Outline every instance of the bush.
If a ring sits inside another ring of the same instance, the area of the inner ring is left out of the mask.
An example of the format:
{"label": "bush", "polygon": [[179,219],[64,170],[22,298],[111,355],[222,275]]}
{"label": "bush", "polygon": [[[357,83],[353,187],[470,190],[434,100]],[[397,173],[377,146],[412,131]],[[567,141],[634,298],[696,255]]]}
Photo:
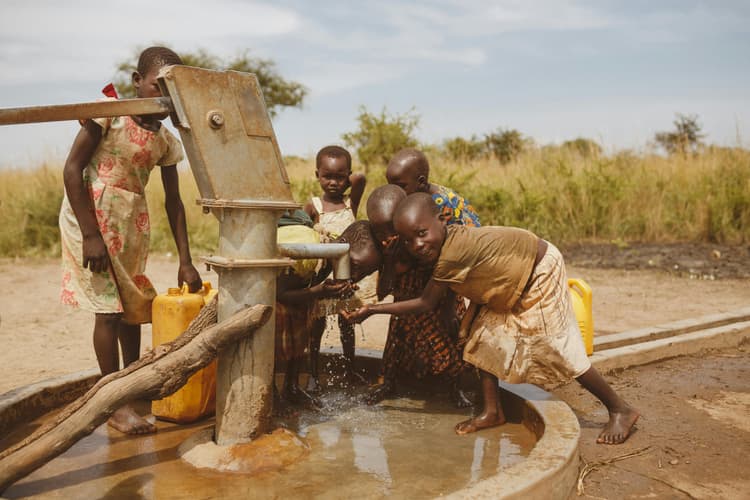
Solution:
{"label": "bush", "polygon": [[677,117],[674,121],[675,130],[670,132],[656,132],[655,137],[656,143],[663,147],[669,155],[678,153],[684,156],[690,152],[695,153],[702,144],[702,140],[706,134],[701,134],[702,126],[698,123],[698,119],[697,115],[683,115],[678,113]]}
{"label": "bush", "polygon": [[486,154],[487,149],[486,142],[479,140],[476,136],[466,139],[461,137],[457,137],[443,141],[443,150],[450,160],[461,163],[474,161],[480,158]]}
{"label": "bush", "polygon": [[520,154],[524,151],[531,141],[527,139],[516,129],[509,129],[507,130],[499,129],[495,132],[485,135],[485,141],[488,149],[495,158],[499,161],[502,166],[516,160]]}
{"label": "bush", "polygon": [[419,123],[419,117],[413,109],[403,114],[390,115],[385,108],[377,115],[369,112],[365,107],[361,107],[357,120],[359,125],[356,131],[343,134],[342,138],[348,147],[354,148],[357,156],[367,172],[374,165],[386,165],[394,154],[404,148],[417,146],[417,140],[412,136]]}

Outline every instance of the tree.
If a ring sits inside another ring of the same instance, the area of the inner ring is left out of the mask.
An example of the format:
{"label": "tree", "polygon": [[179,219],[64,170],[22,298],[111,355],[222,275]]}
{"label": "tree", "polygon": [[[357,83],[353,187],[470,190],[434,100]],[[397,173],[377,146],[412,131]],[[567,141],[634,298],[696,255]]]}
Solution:
{"label": "tree", "polygon": [[530,142],[530,139],[525,138],[517,129],[510,129],[504,130],[500,128],[495,132],[485,135],[485,140],[488,149],[499,161],[503,165],[515,160],[524,150]]}
{"label": "tree", "polygon": [[468,139],[459,136],[454,138],[445,140],[443,146],[446,154],[453,162],[466,162],[475,160],[486,154],[486,142],[479,140],[475,135]]}
{"label": "tree", "polygon": [[603,151],[602,147],[595,141],[587,138],[580,137],[573,140],[564,141],[561,147],[577,153],[583,158],[598,157]]}
{"label": "tree", "polygon": [[[246,49],[232,58],[226,60],[210,53],[203,49],[199,49],[196,53],[186,52],[179,54],[185,65],[216,70],[232,70],[256,74],[270,116],[274,118],[280,107],[301,107],[308,90],[300,83],[286,80],[277,72],[275,64],[272,60],[251,57]],[[135,97],[135,92],[131,80],[132,74],[136,69],[136,65],[132,62],[137,60],[142,48],[137,48],[134,57],[118,64],[114,83],[119,95],[123,97]]]}
{"label": "tree", "polygon": [[414,131],[418,127],[420,118],[413,109],[403,114],[390,115],[385,108],[377,115],[369,112],[363,105],[359,110],[357,119],[359,126],[356,131],[343,134],[342,138],[347,146],[355,148],[357,156],[367,172],[370,166],[378,163],[385,165],[395,153],[404,148],[417,146],[417,141],[413,136]]}
{"label": "tree", "polygon": [[657,132],[655,135],[655,141],[666,150],[669,155],[677,153],[685,156],[690,152],[695,153],[699,147],[703,145],[702,139],[706,136],[701,133],[702,127],[698,122],[698,115],[683,115],[678,113],[674,122],[675,130],[670,132]]}

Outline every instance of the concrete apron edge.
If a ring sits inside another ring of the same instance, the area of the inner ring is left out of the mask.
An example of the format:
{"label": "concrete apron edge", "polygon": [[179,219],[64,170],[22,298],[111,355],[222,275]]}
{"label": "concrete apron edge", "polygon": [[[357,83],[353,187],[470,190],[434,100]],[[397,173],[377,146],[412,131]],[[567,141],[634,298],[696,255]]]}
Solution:
{"label": "concrete apron edge", "polygon": [[542,434],[526,459],[503,470],[493,476],[446,496],[452,499],[470,498],[475,499],[542,499],[547,500],[568,499],[577,481],[579,461],[578,445],[580,436],[580,426],[577,418],[568,405],[540,388],[530,384],[518,384],[514,385],[500,382],[501,389],[506,393],[503,398],[505,404],[508,395],[526,407],[521,410],[527,423],[529,419],[538,419],[538,430]]}
{"label": "concrete apron edge", "polygon": [[750,341],[750,320],[722,326],[634,344],[609,349],[594,353],[590,358],[591,363],[602,373],[606,373],[655,362],[671,358],[698,353],[705,350],[735,347]]}
{"label": "concrete apron edge", "polygon": [[750,321],[750,306],[725,313],[706,315],[700,317],[676,321],[658,325],[594,337],[594,343],[595,352],[619,347],[640,342],[673,336],[722,326],[734,323]]}

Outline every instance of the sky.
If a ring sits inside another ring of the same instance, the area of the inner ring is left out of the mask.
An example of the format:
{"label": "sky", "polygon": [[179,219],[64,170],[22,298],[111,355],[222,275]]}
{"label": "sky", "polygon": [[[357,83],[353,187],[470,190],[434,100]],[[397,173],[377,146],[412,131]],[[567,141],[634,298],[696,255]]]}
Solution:
{"label": "sky", "polygon": [[[750,1],[648,0],[555,0],[317,1],[171,0],[112,3],[69,0],[0,0],[0,108],[92,101],[100,97],[100,89],[114,77],[117,63],[134,57],[135,50],[159,41],[182,53],[202,48],[225,58],[249,49],[250,55],[274,60],[282,77],[303,83],[309,92],[302,109],[284,109],[274,120],[274,127],[283,155],[311,156],[324,145],[342,143],[341,134],[356,129],[359,109],[403,115],[411,110],[420,116],[418,140],[437,144],[448,138],[478,136],[497,130],[513,128],[543,145],[581,137],[593,138],[609,150],[645,148],[657,131],[671,130],[677,113],[697,115],[709,142],[729,146],[750,145]],[[43,161],[64,159],[79,126],[75,122],[0,126],[0,168],[34,166]]]}

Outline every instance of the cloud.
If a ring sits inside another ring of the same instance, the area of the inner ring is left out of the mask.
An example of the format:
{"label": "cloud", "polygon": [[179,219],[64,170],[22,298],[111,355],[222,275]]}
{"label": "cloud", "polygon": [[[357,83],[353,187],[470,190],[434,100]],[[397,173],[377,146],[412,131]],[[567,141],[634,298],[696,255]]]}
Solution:
{"label": "cloud", "polygon": [[43,1],[3,0],[0,21],[1,44],[0,49],[0,72],[3,76],[3,84],[16,84],[32,81],[35,77],[76,79],[77,75],[91,79],[92,68],[112,71],[116,61],[130,57],[135,46],[146,46],[156,41],[164,41],[178,50],[192,50],[202,47],[212,50],[233,53],[238,50],[235,40],[240,37],[245,40],[261,40],[293,33],[300,25],[300,18],[294,10],[269,4],[233,0],[220,0],[209,3],[198,0],[150,2],[139,0],[131,0],[122,8],[110,7],[100,1]]}

